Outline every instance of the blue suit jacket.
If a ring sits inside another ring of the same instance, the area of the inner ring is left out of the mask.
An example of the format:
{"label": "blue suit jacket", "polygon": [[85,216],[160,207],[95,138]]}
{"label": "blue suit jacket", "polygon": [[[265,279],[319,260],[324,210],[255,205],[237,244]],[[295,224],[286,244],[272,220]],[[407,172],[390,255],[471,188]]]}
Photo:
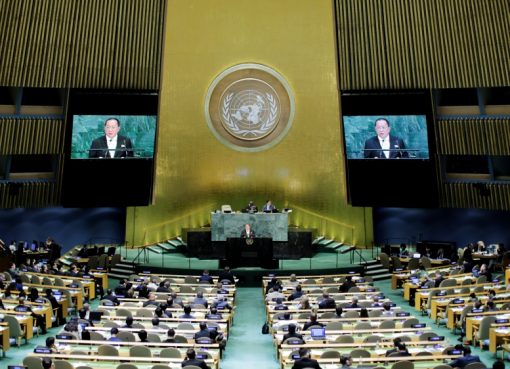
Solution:
{"label": "blue suit jacket", "polygon": [[463,368],[468,364],[475,362],[481,362],[479,356],[475,355],[466,355],[455,360],[448,364],[453,368]]}

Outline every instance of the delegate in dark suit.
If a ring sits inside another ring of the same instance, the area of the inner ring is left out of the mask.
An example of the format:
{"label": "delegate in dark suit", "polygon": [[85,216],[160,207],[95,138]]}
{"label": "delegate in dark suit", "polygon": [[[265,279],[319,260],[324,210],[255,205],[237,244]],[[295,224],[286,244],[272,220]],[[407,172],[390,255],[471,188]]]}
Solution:
{"label": "delegate in dark suit", "polygon": [[295,361],[293,367],[292,365],[292,369],[302,369],[307,368],[322,369],[316,359],[306,358],[299,359]]}
{"label": "delegate in dark suit", "polygon": [[[390,144],[389,147],[389,159],[398,158],[408,158],[409,156],[407,151],[405,151],[406,147],[404,141],[400,138],[396,136],[389,136],[385,139],[389,139]],[[370,138],[365,141],[364,152],[364,158],[386,158],[378,137],[376,136]]]}
{"label": "delegate in dark suit", "polygon": [[[89,158],[111,158],[108,148],[107,140],[106,136],[102,136],[92,141],[91,146],[89,150]],[[133,157],[133,148],[131,140],[127,136],[117,135],[117,141],[116,150],[114,154],[114,158]]]}

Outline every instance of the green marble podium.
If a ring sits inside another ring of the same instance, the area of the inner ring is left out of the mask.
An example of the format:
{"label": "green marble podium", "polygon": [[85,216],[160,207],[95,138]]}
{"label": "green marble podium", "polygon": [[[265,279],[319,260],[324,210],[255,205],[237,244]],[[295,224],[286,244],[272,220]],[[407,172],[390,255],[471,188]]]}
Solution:
{"label": "green marble podium", "polygon": [[288,213],[256,213],[252,214],[248,213],[211,213],[211,241],[225,241],[229,238],[234,238],[239,237],[246,223],[250,224],[257,237],[270,238],[274,241],[280,241],[284,242],[288,241]]}

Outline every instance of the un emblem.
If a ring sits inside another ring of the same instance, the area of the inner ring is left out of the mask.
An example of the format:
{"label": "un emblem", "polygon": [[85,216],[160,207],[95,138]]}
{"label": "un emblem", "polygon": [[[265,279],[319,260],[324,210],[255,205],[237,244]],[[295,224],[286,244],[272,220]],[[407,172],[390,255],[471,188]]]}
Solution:
{"label": "un emblem", "polygon": [[209,88],[205,104],[206,119],[210,128],[216,137],[227,146],[240,151],[259,151],[271,147],[280,141],[290,129],[294,112],[294,99],[290,88],[283,77],[271,68],[256,64],[241,64],[228,69],[220,74],[213,82]]}

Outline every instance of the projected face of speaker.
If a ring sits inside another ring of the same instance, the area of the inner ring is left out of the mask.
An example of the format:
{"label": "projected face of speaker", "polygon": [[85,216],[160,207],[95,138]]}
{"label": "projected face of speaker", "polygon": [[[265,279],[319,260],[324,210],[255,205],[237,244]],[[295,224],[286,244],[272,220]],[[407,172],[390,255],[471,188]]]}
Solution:
{"label": "projected face of speaker", "polygon": [[105,122],[104,131],[105,131],[105,135],[109,138],[113,138],[117,135],[120,130],[119,122],[115,119],[110,119]]}
{"label": "projected face of speaker", "polygon": [[391,130],[391,128],[386,120],[382,119],[380,119],[376,121],[375,125],[375,129],[376,133],[381,140],[383,140],[387,138]]}

